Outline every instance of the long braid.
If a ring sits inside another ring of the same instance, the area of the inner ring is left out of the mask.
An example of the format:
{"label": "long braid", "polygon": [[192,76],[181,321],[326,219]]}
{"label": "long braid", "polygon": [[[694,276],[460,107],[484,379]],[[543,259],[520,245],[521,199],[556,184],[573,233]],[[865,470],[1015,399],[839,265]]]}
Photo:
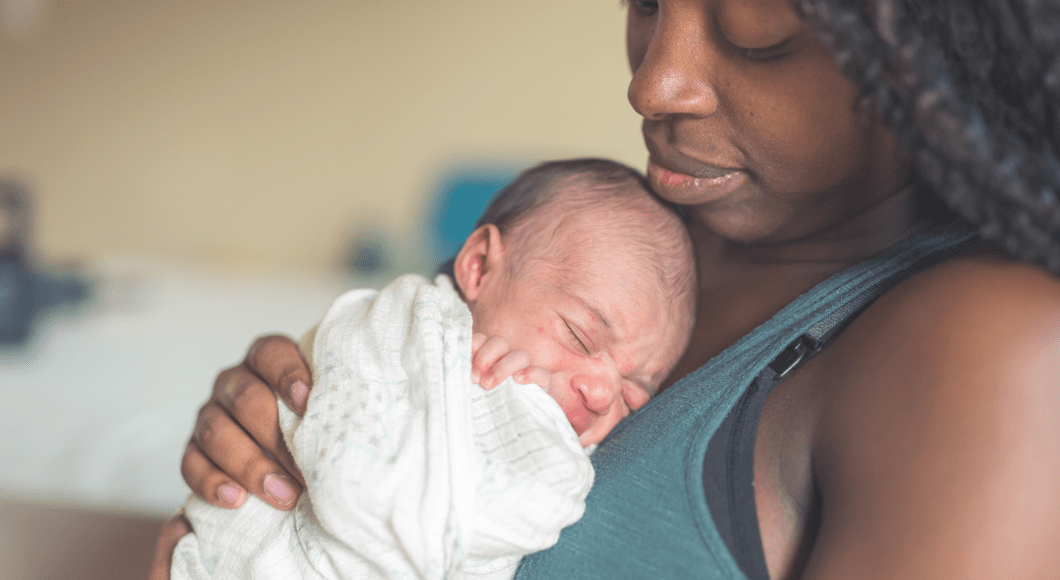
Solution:
{"label": "long braid", "polygon": [[842,71],[863,86],[866,106],[891,125],[916,154],[918,177],[961,217],[978,226],[985,237],[998,243],[1013,255],[1060,273],[1060,90],[1060,0],[877,0],[867,5],[860,0],[792,0],[814,30],[832,47]]}

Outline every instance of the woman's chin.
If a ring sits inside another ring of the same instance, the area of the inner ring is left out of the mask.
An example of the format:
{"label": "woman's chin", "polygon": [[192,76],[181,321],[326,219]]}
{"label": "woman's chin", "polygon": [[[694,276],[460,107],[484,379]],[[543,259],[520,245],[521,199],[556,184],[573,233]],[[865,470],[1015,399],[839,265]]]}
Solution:
{"label": "woman's chin", "polygon": [[691,227],[695,229],[699,227],[708,231],[718,237],[728,241],[745,244],[777,242],[785,238],[784,234],[785,230],[794,230],[794,227],[787,227],[782,219],[770,219],[754,207],[710,203],[686,207],[691,219]]}

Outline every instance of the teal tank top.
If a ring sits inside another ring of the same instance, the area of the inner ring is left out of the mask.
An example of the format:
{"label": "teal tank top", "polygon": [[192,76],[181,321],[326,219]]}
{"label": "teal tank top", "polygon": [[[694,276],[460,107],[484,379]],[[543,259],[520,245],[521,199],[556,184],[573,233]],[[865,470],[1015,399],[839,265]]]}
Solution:
{"label": "teal tank top", "polygon": [[790,370],[823,348],[841,329],[880,294],[913,273],[982,243],[966,225],[952,224],[913,236],[875,257],[836,274],[811,289],[759,327],[645,405],[615,428],[591,457],[597,475],[582,519],[564,530],[554,548],[525,557],[516,577],[520,580],[549,579],[745,579],[712,519],[704,491],[704,457],[711,437],[739,399],[753,385],[770,389]]}

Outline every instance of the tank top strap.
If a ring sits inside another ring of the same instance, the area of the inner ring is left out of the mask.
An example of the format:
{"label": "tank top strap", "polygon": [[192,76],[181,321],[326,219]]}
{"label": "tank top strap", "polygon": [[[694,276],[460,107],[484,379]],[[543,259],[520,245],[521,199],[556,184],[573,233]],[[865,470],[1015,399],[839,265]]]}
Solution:
{"label": "tank top strap", "polygon": [[860,312],[885,291],[917,271],[981,244],[974,230],[966,225],[954,223],[915,235],[872,258],[836,274],[811,289],[740,340],[652,400],[615,429],[591,457],[598,476],[587,500],[586,514],[580,521],[564,530],[554,548],[525,557],[516,578],[737,578],[745,577],[714,522],[704,493],[703,462],[711,436],[751,385],[767,381],[769,388],[826,346]]}

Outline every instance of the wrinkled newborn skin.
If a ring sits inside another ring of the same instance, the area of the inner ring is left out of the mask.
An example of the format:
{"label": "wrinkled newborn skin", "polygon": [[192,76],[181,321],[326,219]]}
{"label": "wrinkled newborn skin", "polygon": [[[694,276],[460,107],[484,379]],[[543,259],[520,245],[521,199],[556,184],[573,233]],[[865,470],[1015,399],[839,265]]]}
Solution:
{"label": "wrinkled newborn skin", "polygon": [[[687,344],[691,314],[675,312],[659,286],[663,281],[645,281],[643,273],[652,269],[635,267],[630,263],[643,257],[632,252],[631,244],[619,232],[594,231],[592,236],[577,236],[577,252],[569,252],[565,263],[553,265],[538,260],[514,273],[505,268],[503,246],[490,248],[490,231],[473,233],[455,263],[455,276],[471,310],[476,334],[504,337],[508,348],[526,350],[530,363],[551,373],[551,382],[545,389],[560,404],[584,447],[601,441],[619,421],[647,402],[670,372]],[[586,217],[567,221],[559,236],[572,236],[591,219]]]}

